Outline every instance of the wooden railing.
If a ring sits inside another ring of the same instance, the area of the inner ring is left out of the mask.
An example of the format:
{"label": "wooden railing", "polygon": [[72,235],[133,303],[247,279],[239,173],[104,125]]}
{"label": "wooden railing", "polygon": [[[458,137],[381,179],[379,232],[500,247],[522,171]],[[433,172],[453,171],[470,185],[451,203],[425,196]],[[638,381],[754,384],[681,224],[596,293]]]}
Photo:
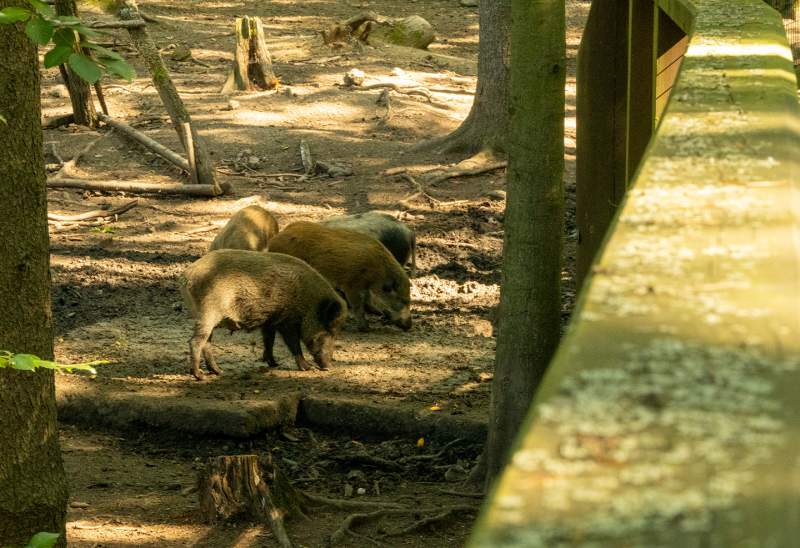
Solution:
{"label": "wooden railing", "polygon": [[[579,204],[598,202],[583,218],[582,245],[591,245],[583,290],[570,327],[537,394],[512,460],[482,511],[471,546],[711,546],[796,546],[800,529],[800,222],[800,117],[792,59],[778,14],[761,0],[594,0],[580,53],[578,115]],[[663,114],[657,118],[657,61],[685,37],[687,46]],[[669,28],[669,40],[659,39],[658,29]]]}

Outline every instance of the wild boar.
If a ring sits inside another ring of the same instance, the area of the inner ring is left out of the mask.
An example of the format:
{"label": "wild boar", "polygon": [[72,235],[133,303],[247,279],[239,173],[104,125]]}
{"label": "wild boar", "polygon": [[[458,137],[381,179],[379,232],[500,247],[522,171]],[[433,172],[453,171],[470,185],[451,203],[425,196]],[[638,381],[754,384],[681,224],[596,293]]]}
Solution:
{"label": "wild boar", "polygon": [[275,218],[265,209],[257,205],[251,205],[236,212],[219,232],[211,244],[209,251],[224,249],[237,249],[255,251],[267,251],[269,240],[278,233],[279,227]]}
{"label": "wild boar", "polygon": [[369,327],[365,313],[365,306],[370,305],[386,316],[396,325],[407,331],[411,326],[410,299],[410,283],[407,274],[385,246],[371,236],[349,230],[328,227],[309,222],[296,222],[289,225],[270,242],[270,250],[295,256],[305,261],[330,281],[333,286],[344,294],[360,330],[367,331]]}
{"label": "wild boar", "polygon": [[323,225],[332,228],[342,228],[369,235],[380,241],[390,252],[401,265],[406,266],[411,260],[411,276],[416,276],[416,263],[415,258],[416,240],[415,231],[389,214],[375,211],[344,216],[332,217],[319,222]]}
{"label": "wild boar", "polygon": [[180,278],[180,288],[188,309],[195,319],[194,332],[189,342],[191,358],[191,372],[199,381],[204,377],[200,369],[200,358],[202,354],[209,372],[220,375],[221,371],[214,358],[210,342],[213,329],[219,325],[232,331],[261,329],[264,345],[263,359],[271,367],[279,367],[273,353],[275,334],[280,333],[295,360],[298,369],[307,371],[311,366],[304,358],[300,343],[303,342],[320,369],[328,369],[331,363],[334,340],[347,316],[346,304],[325,278],[301,260],[284,254],[238,250],[217,250],[209,253],[189,266]]}

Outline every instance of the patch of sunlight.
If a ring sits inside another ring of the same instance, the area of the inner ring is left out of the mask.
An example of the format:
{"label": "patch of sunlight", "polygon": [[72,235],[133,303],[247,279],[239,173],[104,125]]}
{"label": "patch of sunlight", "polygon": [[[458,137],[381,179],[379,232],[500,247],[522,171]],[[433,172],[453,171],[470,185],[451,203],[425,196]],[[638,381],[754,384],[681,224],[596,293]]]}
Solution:
{"label": "patch of sunlight", "polygon": [[703,42],[699,40],[693,40],[689,45],[688,49],[685,55],[687,57],[705,57],[703,58],[718,56],[743,57],[754,56],[773,56],[782,58],[788,61],[793,62],[791,51],[785,46],[775,43],[766,44],[762,43],[746,44],[739,42],[713,43],[715,42]]}
{"label": "patch of sunlight", "polygon": [[574,116],[568,116],[570,117],[565,117],[564,121],[564,125],[565,129],[570,129],[575,130],[576,128],[576,117]]}
{"label": "patch of sunlight", "polygon": [[109,545],[109,540],[123,538],[137,546],[164,546],[165,542],[180,544],[195,542],[203,531],[199,531],[197,525],[158,524],[146,525],[131,522],[124,524],[118,523],[120,519],[116,518],[112,524],[105,519],[101,521],[84,519],[67,522],[70,542],[96,546]]}
{"label": "patch of sunlight", "polygon": [[[743,78],[752,79],[758,77],[762,78],[766,80],[777,78],[783,79],[794,84],[796,78],[794,72],[789,69],[759,68],[748,68],[746,69],[726,69],[725,74],[726,78],[730,79],[735,78]],[[753,80],[748,84],[758,84],[759,80]]]}

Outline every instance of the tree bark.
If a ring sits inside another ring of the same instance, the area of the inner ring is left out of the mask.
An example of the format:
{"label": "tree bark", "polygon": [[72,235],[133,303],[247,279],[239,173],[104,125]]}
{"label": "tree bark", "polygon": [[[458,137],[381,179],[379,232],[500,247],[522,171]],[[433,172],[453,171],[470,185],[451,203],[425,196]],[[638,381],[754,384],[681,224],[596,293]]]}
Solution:
{"label": "tree bark", "polygon": [[[37,48],[25,35],[22,24],[0,26],[0,95],[0,112],[8,122],[0,124],[0,232],[0,298],[3,307],[0,316],[0,349],[21,353],[32,353],[46,359],[53,358],[46,192],[40,121],[40,87]],[[23,547],[34,533],[45,531],[60,533],[59,545],[64,547],[67,493],[65,476],[59,445],[56,415],[53,371],[43,370],[34,373],[0,368],[0,543]],[[0,9],[14,5],[27,7],[26,1],[0,0]]]}
{"label": "tree bark", "polygon": [[258,89],[266,90],[275,88],[279,82],[272,69],[272,60],[264,39],[263,23],[259,17],[245,17],[235,19],[235,36],[236,42],[234,59],[231,72],[221,91],[222,94],[228,94],[235,90],[250,91]]}
{"label": "tree bark", "polygon": [[509,127],[509,32],[511,21],[511,0],[481,0],[479,4],[480,29],[479,35],[478,74],[477,87],[472,107],[467,117],[455,131],[445,137],[425,143],[420,147],[438,149],[444,152],[457,152],[474,153],[484,149],[502,152],[506,152]]}
{"label": "tree bark", "polygon": [[[192,124],[190,116],[173,83],[159,52],[145,27],[128,28],[131,41],[147,65],[154,84],[185,149],[188,145],[185,140],[182,123],[189,123],[192,129],[192,137],[197,167],[197,183],[218,186],[210,156],[204,141]],[[124,0],[124,7],[120,12],[120,19],[125,20],[136,20],[141,19],[137,4],[134,0]],[[221,190],[216,194],[222,194]]]}
{"label": "tree bark", "polygon": [[[97,126],[97,113],[92,98],[91,89],[89,84],[77,75],[65,64],[59,65],[59,69],[65,84],[68,90],[74,115],[75,123],[93,128]],[[77,16],[77,10],[75,0],[55,0],[55,7],[57,15],[68,16]]]}
{"label": "tree bark", "polygon": [[487,445],[487,485],[500,473],[507,461],[517,433],[560,338],[560,285],[564,202],[563,193],[563,142],[565,61],[565,0],[513,0],[511,88],[511,121],[501,301],[502,328],[498,336]]}

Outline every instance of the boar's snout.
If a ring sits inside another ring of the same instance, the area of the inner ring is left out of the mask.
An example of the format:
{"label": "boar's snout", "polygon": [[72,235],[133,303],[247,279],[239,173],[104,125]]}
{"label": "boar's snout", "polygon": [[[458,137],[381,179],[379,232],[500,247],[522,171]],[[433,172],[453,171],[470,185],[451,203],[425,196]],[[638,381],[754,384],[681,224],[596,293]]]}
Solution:
{"label": "boar's snout", "polygon": [[412,322],[411,315],[409,307],[406,307],[401,310],[400,314],[394,319],[395,326],[396,325],[405,331],[410,330],[412,326]]}
{"label": "boar's snout", "polygon": [[330,369],[332,361],[332,356],[335,344],[334,341],[334,337],[328,333],[320,333],[312,339],[311,344],[307,345],[317,366],[322,370]]}

